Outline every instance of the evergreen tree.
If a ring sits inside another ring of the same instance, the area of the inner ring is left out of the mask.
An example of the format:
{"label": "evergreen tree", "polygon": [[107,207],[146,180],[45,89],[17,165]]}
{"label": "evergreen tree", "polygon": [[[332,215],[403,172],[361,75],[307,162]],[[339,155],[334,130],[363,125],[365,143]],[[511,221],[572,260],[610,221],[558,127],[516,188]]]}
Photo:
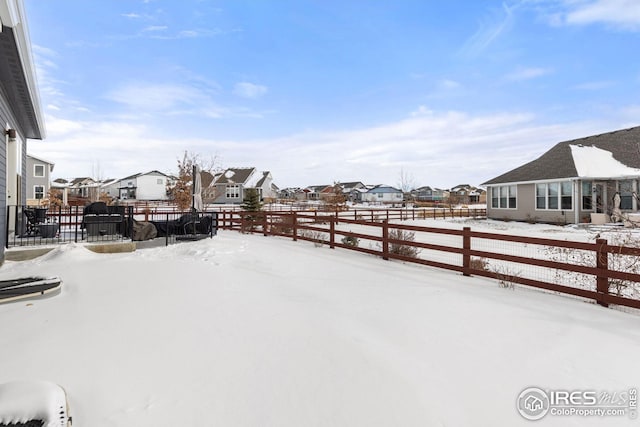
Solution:
{"label": "evergreen tree", "polygon": [[259,192],[253,188],[244,189],[244,198],[241,207],[246,213],[243,216],[243,232],[253,232],[255,228],[262,220],[262,215],[259,213],[262,209]]}
{"label": "evergreen tree", "polygon": [[259,193],[257,189],[253,188],[245,188],[244,191],[244,197],[243,202],[241,205],[242,209],[249,212],[257,212],[262,210],[262,205]]}

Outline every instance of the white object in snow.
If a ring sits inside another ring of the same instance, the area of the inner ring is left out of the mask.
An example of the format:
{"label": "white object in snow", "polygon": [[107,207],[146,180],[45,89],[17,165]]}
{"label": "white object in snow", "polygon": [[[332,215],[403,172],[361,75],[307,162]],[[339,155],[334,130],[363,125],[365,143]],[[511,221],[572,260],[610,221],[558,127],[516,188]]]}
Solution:
{"label": "white object in snow", "polygon": [[71,425],[71,418],[68,412],[68,404],[66,394],[63,388],[56,384],[44,381],[15,381],[0,385],[0,424],[9,425],[37,420],[43,421],[43,427],[66,427]]}

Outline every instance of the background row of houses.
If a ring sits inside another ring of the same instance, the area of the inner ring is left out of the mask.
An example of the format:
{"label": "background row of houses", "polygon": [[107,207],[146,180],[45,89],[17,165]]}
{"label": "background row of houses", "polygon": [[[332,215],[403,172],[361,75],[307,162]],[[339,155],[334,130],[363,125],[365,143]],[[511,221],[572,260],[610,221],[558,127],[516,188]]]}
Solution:
{"label": "background row of houses", "polygon": [[329,185],[315,185],[304,188],[288,188],[280,191],[281,199],[308,200],[326,200],[334,195],[337,185],[348,200],[354,203],[377,203],[390,204],[410,201],[415,202],[469,204],[479,204],[486,203],[486,192],[482,189],[466,184],[456,186],[450,189],[442,189],[425,186],[405,192],[390,185],[367,185],[358,181],[333,184]]}
{"label": "background row of houses", "polygon": [[[406,193],[390,185],[366,185],[360,181],[310,186],[303,188],[278,189],[270,172],[260,172],[254,167],[230,168],[214,174],[202,171],[203,195],[204,203],[219,203],[226,204],[241,203],[244,198],[244,191],[248,188],[256,188],[263,200],[325,201],[339,193],[347,200],[354,203],[393,204],[402,203],[408,200],[422,202],[485,203],[484,190],[467,185],[460,185],[448,190],[433,188],[427,186],[418,188]],[[167,187],[173,185],[178,178],[157,170],[135,174],[119,179],[108,179],[102,180],[86,177],[50,180],[54,167],[53,163],[32,155],[27,155],[27,188],[29,205],[38,205],[45,202],[51,189],[64,193],[66,198],[64,204],[74,204],[75,199],[81,202],[106,198],[121,201],[160,201],[168,199]]]}

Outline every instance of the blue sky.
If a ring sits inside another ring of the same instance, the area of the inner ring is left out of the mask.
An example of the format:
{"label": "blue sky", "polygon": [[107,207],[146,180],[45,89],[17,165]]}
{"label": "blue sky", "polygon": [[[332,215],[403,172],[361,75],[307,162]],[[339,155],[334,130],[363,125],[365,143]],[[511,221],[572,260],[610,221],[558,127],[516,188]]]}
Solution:
{"label": "blue sky", "polygon": [[184,151],[219,160],[220,167],[249,166],[271,171],[279,187],[314,185],[353,181],[399,185],[401,172],[415,184],[447,188],[463,183],[477,185],[536,157],[560,141],[640,125],[640,0],[570,0],[470,1],[408,0],[380,1],[286,0],[142,0],[138,1],[24,0],[47,129],[45,141],[29,141],[29,153],[55,162],[54,177],[117,178],[154,169],[173,173]]}

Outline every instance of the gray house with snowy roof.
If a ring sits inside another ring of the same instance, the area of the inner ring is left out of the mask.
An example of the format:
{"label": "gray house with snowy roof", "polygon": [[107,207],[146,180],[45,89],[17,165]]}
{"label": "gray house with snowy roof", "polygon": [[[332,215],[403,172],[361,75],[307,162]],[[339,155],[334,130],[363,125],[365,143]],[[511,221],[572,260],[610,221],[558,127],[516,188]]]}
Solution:
{"label": "gray house with snowy roof", "polygon": [[216,176],[211,186],[215,187],[214,191],[204,190],[214,195],[213,203],[232,204],[239,204],[243,202],[245,196],[244,193],[247,188],[253,188],[257,190],[262,200],[274,199],[277,197],[278,189],[273,182],[273,177],[269,171],[259,172],[253,167],[248,167],[244,168],[231,168],[227,169],[222,173]]}
{"label": "gray house with snowy roof", "polygon": [[611,214],[614,208],[614,197],[617,192],[620,197],[620,209],[622,213],[636,212],[640,206],[637,195],[640,177],[640,126],[558,143],[539,158],[483,183],[487,188],[487,217],[494,219],[517,220],[531,220],[556,223],[571,223],[588,222],[594,213]]}

